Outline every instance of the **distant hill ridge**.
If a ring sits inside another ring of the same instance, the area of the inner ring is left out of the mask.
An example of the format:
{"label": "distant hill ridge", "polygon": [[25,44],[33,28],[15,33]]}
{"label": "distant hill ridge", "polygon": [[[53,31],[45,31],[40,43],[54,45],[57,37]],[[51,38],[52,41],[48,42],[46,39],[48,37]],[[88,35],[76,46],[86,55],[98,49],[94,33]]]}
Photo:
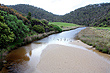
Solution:
{"label": "distant hill ridge", "polygon": [[18,4],[16,5],[7,5],[7,7],[10,7],[18,11],[19,12],[20,12],[25,15],[27,15],[29,11],[30,12],[31,12],[32,17],[39,19],[45,19],[49,21],[56,21],[57,17],[60,17],[60,15],[55,15],[52,13],[45,10],[41,8],[32,6],[33,5],[23,4]]}
{"label": "distant hill ridge", "polygon": [[47,19],[48,21],[59,22],[64,22],[73,23],[81,25],[94,26],[94,25],[98,26],[96,25],[103,23],[104,21],[104,24],[109,25],[110,25],[109,16],[110,18],[110,3],[100,3],[102,4],[98,4],[88,5],[84,7],[82,7],[73,11],[70,12],[70,13],[63,15],[62,16],[53,14],[43,9],[36,7],[35,7],[31,5],[24,4],[12,5],[8,5],[8,7],[10,7],[18,11],[19,12],[24,13],[22,14],[27,15],[29,11],[30,13],[31,11],[32,17],[40,19]]}

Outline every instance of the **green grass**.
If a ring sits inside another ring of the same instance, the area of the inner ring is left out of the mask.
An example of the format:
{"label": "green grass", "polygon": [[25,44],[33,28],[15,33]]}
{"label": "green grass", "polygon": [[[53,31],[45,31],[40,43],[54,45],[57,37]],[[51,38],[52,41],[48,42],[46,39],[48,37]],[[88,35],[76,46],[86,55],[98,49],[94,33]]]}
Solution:
{"label": "green grass", "polygon": [[110,27],[95,27],[93,28],[100,29],[106,29],[110,31]]}
{"label": "green grass", "polygon": [[61,27],[63,26],[64,27],[76,26],[80,26],[79,25],[71,23],[58,22],[49,22],[49,24],[52,24],[57,25]]}

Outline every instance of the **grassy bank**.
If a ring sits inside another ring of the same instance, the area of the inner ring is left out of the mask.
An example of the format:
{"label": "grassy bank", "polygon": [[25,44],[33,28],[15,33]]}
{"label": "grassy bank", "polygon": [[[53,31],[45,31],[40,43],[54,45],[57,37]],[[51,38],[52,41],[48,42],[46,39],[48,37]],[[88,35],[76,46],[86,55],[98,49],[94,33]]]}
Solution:
{"label": "grassy bank", "polygon": [[52,24],[57,25],[61,27],[74,27],[79,26],[79,25],[71,23],[58,22],[49,22],[49,24]]}
{"label": "grassy bank", "polygon": [[98,28],[93,27],[89,27],[83,30],[78,34],[78,38],[85,43],[87,43],[87,44],[92,46],[96,48],[96,50],[100,50],[98,51],[105,53],[110,54],[110,31],[105,29],[102,29],[106,27],[101,28],[100,30],[98,26]]}
{"label": "grassy bank", "polygon": [[71,23],[59,22],[49,22],[49,24],[57,25],[58,26],[64,31],[66,31],[71,30],[75,28],[81,27],[83,26]]}

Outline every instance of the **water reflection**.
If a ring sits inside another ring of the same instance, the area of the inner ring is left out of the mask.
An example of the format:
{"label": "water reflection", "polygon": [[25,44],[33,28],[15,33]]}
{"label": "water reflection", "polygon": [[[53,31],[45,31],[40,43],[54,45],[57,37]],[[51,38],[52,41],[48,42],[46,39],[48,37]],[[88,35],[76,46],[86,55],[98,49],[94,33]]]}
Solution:
{"label": "water reflection", "polygon": [[23,47],[22,47],[18,49],[13,51],[7,55],[6,60],[9,62],[19,62],[24,60],[25,61],[29,61],[31,59],[25,54],[27,53],[25,48]]}

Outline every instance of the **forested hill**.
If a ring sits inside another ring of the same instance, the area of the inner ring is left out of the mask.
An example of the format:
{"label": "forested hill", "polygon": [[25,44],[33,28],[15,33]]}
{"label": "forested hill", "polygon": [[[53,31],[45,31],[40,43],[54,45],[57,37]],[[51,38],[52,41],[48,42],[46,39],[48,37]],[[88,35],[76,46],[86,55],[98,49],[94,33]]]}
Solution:
{"label": "forested hill", "polygon": [[68,22],[76,23],[77,24],[88,25],[92,24],[93,25],[95,23],[97,23],[97,21],[102,21],[100,20],[107,19],[107,21],[109,16],[110,18],[110,3],[101,3],[103,4],[98,4],[90,5],[83,7],[71,12],[70,13],[63,16],[63,21]]}
{"label": "forested hill", "polygon": [[49,21],[56,21],[73,23],[81,25],[93,26],[96,25],[94,26],[99,26],[99,24],[110,25],[110,3],[100,3],[102,4],[98,4],[88,5],[84,7],[77,9],[76,10],[62,16],[56,15],[55,15],[40,8],[35,7],[30,5],[21,4],[17,5],[12,5],[8,7],[11,7],[18,11],[19,12],[20,12],[27,15],[29,11],[30,12],[31,12],[33,17],[40,19],[47,19]]}
{"label": "forested hill", "polygon": [[[45,19],[49,21],[56,21],[60,16],[59,15],[55,15],[41,8],[35,7],[31,5],[25,4],[19,4],[17,5],[7,5],[7,7],[10,7],[25,15],[25,16],[29,13],[27,12],[31,12],[32,17],[39,19]],[[58,18],[57,19],[57,17],[58,17]]]}

